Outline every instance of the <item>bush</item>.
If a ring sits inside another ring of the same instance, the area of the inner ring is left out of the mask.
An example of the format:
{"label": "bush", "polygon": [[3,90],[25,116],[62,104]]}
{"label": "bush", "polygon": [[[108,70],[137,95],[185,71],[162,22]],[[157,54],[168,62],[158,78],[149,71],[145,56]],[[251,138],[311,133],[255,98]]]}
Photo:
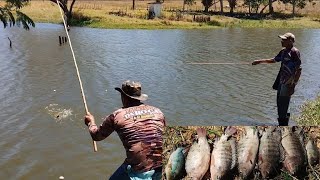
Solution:
{"label": "bush", "polygon": [[73,25],[80,26],[84,26],[92,23],[93,21],[90,17],[86,16],[81,12],[79,11],[75,11],[77,12],[73,12],[72,15],[72,19],[70,20],[70,24]]}
{"label": "bush", "polygon": [[219,22],[215,20],[212,20],[206,23],[209,25],[212,26],[221,26],[223,25]]}

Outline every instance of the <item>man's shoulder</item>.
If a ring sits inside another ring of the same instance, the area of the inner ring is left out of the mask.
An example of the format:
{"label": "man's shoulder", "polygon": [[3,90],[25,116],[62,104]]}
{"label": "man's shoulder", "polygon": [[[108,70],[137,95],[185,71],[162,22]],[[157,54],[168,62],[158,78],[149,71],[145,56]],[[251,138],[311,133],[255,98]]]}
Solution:
{"label": "man's shoulder", "polygon": [[145,105],[146,108],[155,109],[159,110],[158,111],[162,113],[160,109],[154,106],[150,105]]}
{"label": "man's shoulder", "polygon": [[120,108],[116,110],[111,114],[114,116],[116,116],[121,113],[125,111],[125,108]]}
{"label": "man's shoulder", "polygon": [[292,47],[291,50],[291,52],[295,52],[295,53],[299,52],[299,49],[295,47]]}
{"label": "man's shoulder", "polygon": [[295,48],[297,47],[292,47],[290,53],[292,58],[300,60],[300,53],[299,49]]}
{"label": "man's shoulder", "polygon": [[142,105],[129,107],[124,108],[120,108],[113,112],[115,113],[112,114],[118,114],[122,112],[130,111],[134,111],[137,110],[137,111],[141,110],[154,109],[158,109],[156,110],[161,111],[160,109],[154,106],[145,104],[140,104]]}

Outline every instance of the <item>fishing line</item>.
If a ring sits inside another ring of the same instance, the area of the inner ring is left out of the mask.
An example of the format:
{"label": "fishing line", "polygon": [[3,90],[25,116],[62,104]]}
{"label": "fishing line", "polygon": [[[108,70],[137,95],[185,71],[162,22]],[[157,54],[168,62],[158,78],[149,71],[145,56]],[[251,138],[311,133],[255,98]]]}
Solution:
{"label": "fishing line", "polygon": [[[85,109],[87,114],[89,113],[84,92],[80,75],[77,63],[74,52],[71,41],[67,28],[67,26],[64,18],[63,13],[60,6],[61,3],[57,0],[57,4],[59,8],[60,12],[63,22],[65,31],[66,31],[66,36],[67,34],[69,44],[72,54],[74,62],[74,63],[76,70],[79,83],[82,97]],[[94,152],[97,152],[97,146],[95,141],[93,141],[93,144]]]}
{"label": "fishing line", "polygon": [[247,63],[243,62],[237,63],[215,63],[211,62],[213,63],[209,62],[189,62],[191,63],[187,63],[185,64],[200,65],[250,65],[253,63]]}

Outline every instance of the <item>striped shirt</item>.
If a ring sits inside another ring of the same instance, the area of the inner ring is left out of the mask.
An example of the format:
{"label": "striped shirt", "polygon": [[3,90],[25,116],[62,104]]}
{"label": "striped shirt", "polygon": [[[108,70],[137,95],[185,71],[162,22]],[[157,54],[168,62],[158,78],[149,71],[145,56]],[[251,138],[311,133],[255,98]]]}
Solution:
{"label": "striped shirt", "polygon": [[126,157],[125,163],[131,166],[135,172],[143,172],[151,170],[162,166],[162,134],[166,123],[164,115],[159,109],[152,106],[141,104],[142,105],[119,109],[110,115],[106,117],[103,123],[98,127],[95,125],[90,125],[89,128],[90,133],[93,139],[98,141],[104,139],[110,135],[113,131],[117,132],[121,140],[126,151],[127,159]]}

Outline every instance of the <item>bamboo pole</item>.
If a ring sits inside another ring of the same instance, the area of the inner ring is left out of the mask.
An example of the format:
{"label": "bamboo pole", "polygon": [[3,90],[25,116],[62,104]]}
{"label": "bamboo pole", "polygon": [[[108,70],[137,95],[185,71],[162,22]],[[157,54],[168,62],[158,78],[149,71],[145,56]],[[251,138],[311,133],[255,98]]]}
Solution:
{"label": "bamboo pole", "polygon": [[[57,3],[63,20],[64,26],[68,39],[69,43],[73,58],[76,70],[79,83],[82,97],[86,113],[87,114],[89,113],[84,92],[81,79],[75,56],[72,46],[69,34],[67,29],[68,29],[62,12],[61,8],[59,4],[60,2],[57,0]],[[93,141],[93,144],[94,152],[97,152],[97,146],[95,141]]]}

